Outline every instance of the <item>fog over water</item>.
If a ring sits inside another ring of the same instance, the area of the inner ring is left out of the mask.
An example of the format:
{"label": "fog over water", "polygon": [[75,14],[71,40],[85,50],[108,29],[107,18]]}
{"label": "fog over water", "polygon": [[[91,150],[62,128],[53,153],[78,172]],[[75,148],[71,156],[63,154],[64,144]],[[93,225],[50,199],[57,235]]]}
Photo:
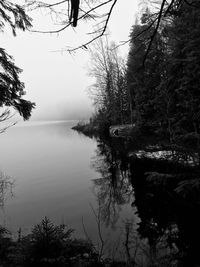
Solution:
{"label": "fog over water", "polygon": [[[88,37],[86,25],[86,23],[74,30],[70,28],[58,35],[42,34],[27,32],[17,32],[17,36],[13,37],[9,28],[0,34],[1,40],[1,47],[5,48],[9,55],[13,56],[16,65],[23,70],[19,77],[25,84],[26,94],[24,98],[36,103],[36,107],[33,111],[30,121],[25,122],[17,115],[4,125],[6,126],[11,122],[19,122],[0,135],[0,170],[13,184],[12,188],[7,188],[4,193],[4,204],[0,211],[0,217],[1,225],[5,226],[16,236],[20,227],[23,233],[29,232],[31,228],[46,216],[56,223],[65,223],[70,227],[76,229],[75,236],[84,237],[82,218],[90,236],[94,241],[98,239],[97,226],[92,208],[96,209],[98,205],[94,187],[94,180],[102,177],[92,166],[92,162],[96,158],[98,146],[97,141],[79,134],[70,128],[81,120],[88,120],[94,110],[91,99],[88,94],[88,87],[94,83],[94,79],[88,76],[90,61],[90,56],[88,52],[79,49],[76,54],[72,55],[61,49],[68,45],[73,46],[82,44]],[[129,7],[128,11],[122,0],[118,2],[111,18],[108,30],[111,34],[109,39],[118,43],[127,40],[132,25],[135,19],[137,1],[127,0]],[[116,207],[121,216],[113,229],[104,227],[106,237],[114,236],[118,238],[121,230],[122,220],[129,219],[137,221],[138,217],[136,216],[130,204]],[[50,29],[49,19],[43,13],[37,12],[33,14],[34,29]],[[128,50],[128,45],[121,47],[121,51],[124,56]],[[0,128],[5,127],[2,122]],[[84,34],[81,33],[84,28]]]}
{"label": "fog over water", "polygon": [[[93,180],[97,178],[101,178],[99,173],[94,170],[90,165],[96,156],[97,142],[94,140],[79,134],[70,129],[77,121],[58,121],[56,122],[37,122],[27,123],[12,127],[6,133],[1,135],[0,142],[1,151],[0,158],[0,169],[4,174],[9,176],[14,182],[12,190],[13,196],[9,190],[6,191],[4,207],[0,211],[1,222],[15,233],[21,227],[23,232],[28,232],[34,224],[39,223],[46,215],[56,223],[60,223],[64,222],[71,227],[76,229],[77,236],[84,236],[82,225],[82,218],[87,229],[92,238],[98,238],[97,227],[91,205],[96,209],[98,205],[94,192],[94,187]],[[121,208],[120,215],[124,214],[123,218],[134,217],[133,209],[129,205],[125,205]]]}
{"label": "fog over water", "polygon": [[[88,51],[79,50],[74,54],[69,54],[65,49],[66,46],[74,47],[83,43],[89,38],[88,32],[92,29],[87,29],[90,24],[80,23],[75,30],[70,27],[65,31],[58,34],[42,34],[27,32],[22,32],[18,31],[17,36],[13,38],[10,28],[6,29],[4,33],[0,33],[1,39],[1,45],[15,60],[16,65],[20,67],[23,71],[20,76],[22,81],[25,83],[26,93],[25,98],[30,100],[36,103],[36,108],[33,112],[31,120],[39,120],[88,119],[93,111],[92,102],[88,95],[88,87],[95,82],[91,77],[87,76],[90,63],[90,56]],[[116,42],[118,45],[122,41],[127,40],[129,35],[130,29],[134,22],[135,18],[135,13],[137,9],[137,1],[127,0],[129,7],[128,11],[122,1],[118,1],[111,18],[108,29],[110,35],[109,39]],[[33,30],[48,30],[58,28],[60,25],[54,25],[48,12],[39,12],[30,12],[29,15],[33,17]],[[121,47],[122,54],[126,54],[128,50],[128,44]]]}

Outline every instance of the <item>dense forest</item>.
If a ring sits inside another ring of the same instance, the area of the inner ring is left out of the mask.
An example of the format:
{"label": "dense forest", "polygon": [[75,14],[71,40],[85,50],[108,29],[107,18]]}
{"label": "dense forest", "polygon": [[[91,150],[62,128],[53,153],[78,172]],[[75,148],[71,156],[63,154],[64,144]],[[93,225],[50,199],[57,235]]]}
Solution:
{"label": "dense forest", "polygon": [[[106,149],[105,140],[103,146],[105,150],[110,149],[113,153],[105,158],[110,165],[110,177],[97,183],[104,191],[110,184],[115,183],[107,193],[117,200],[109,200],[112,204],[130,197],[123,171],[125,170],[131,173],[127,175],[134,187],[135,202],[142,220],[138,231],[140,235],[148,239],[149,244],[152,249],[154,262],[146,266],[199,266],[199,250],[197,245],[199,236],[197,215],[199,211],[199,177],[200,105],[199,93],[200,55],[199,50],[200,44],[199,34],[200,24],[199,1],[173,1],[163,13],[156,13],[156,4],[152,7],[146,6],[138,17],[130,32],[130,45],[127,59],[121,59],[117,49],[118,45],[111,43],[104,39],[100,40],[92,52],[92,58],[91,75],[97,79],[90,89],[90,93],[94,101],[96,112],[87,124],[80,124],[74,128],[86,134],[93,134],[103,136],[112,136],[112,130],[117,134]],[[165,246],[165,252],[156,253],[160,242],[167,241],[168,250]],[[124,140],[122,149],[115,154],[114,150],[119,146],[120,140]],[[104,196],[102,208],[104,210],[109,202],[100,191],[100,195]],[[117,164],[121,172],[121,178],[116,179],[117,173]],[[156,255],[162,255],[162,260],[156,261]],[[120,198],[116,192],[121,184]],[[133,259],[134,251],[129,256]],[[124,169],[124,157],[126,165]],[[125,195],[123,190],[126,186]],[[107,173],[105,168],[103,174]],[[133,266],[138,264],[132,262]],[[155,21],[160,21],[156,25]],[[169,255],[165,254],[170,251]]]}
{"label": "dense forest", "polygon": [[140,16],[132,27],[130,34],[130,46],[127,60],[122,60],[118,54],[115,44],[100,40],[92,53],[92,75],[96,78],[96,82],[90,90],[93,98],[96,109],[96,113],[90,121],[94,124],[107,128],[111,125],[120,124],[134,124],[139,131],[152,133],[165,139],[171,144],[178,146],[184,146],[188,145],[191,150],[193,148],[198,150],[199,144],[199,66],[199,20],[199,5],[198,0],[193,6],[183,1],[176,10],[171,9],[170,13],[166,15],[158,29],[153,25],[156,14],[147,7]]}

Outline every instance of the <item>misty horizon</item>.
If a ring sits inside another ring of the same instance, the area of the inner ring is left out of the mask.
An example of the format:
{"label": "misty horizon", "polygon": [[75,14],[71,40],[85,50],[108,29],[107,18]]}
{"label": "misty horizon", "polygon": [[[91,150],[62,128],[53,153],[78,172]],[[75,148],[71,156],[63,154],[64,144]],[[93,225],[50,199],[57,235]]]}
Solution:
{"label": "misty horizon", "polygon": [[87,120],[90,118],[94,111],[93,112],[92,106],[87,106],[85,105],[81,106],[81,105],[73,107],[70,107],[66,105],[66,108],[64,105],[58,109],[57,107],[54,107],[48,112],[44,110],[37,113],[37,110],[33,110],[33,113],[31,119],[32,120],[76,120]]}

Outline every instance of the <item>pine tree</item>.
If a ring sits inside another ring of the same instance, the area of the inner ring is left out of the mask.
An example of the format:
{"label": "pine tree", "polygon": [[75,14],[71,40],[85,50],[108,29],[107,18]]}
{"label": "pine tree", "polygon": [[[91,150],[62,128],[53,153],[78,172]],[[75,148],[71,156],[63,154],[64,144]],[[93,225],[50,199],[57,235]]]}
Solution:
{"label": "pine tree", "polygon": [[[30,117],[32,109],[34,108],[35,104],[22,98],[25,94],[24,87],[24,83],[19,80],[19,75],[22,70],[16,66],[12,57],[8,54],[4,48],[0,48],[0,107],[5,107],[3,106],[12,107],[17,110],[17,111],[26,121]],[[24,10],[21,6],[14,4],[9,1],[0,0],[0,30],[3,31],[5,26],[8,25],[11,27],[14,37],[17,29],[23,30],[23,31],[31,27],[31,20],[26,14]],[[9,118],[9,111],[5,111],[0,116],[0,121],[2,121]]]}
{"label": "pine tree", "polygon": [[[155,100],[157,95],[156,88],[160,84],[161,72],[160,68],[161,60],[163,52],[162,42],[159,32],[151,45],[151,48],[148,52],[149,40],[154,29],[153,28],[149,29],[149,25],[152,23],[151,19],[151,15],[148,10],[143,15],[141,19],[141,24],[137,24],[133,26],[130,36],[131,41],[127,64],[127,81],[132,103],[132,107],[134,116],[133,120],[134,120],[140,129],[146,127],[151,128],[158,124],[157,119],[157,113]],[[146,59],[144,63],[145,57]]]}
{"label": "pine tree", "polygon": [[[162,99],[161,103],[165,103],[164,105],[168,111],[168,121],[166,120],[168,130],[171,134],[171,139],[174,143],[181,139],[184,142],[196,139],[195,145],[199,142],[200,126],[200,57],[199,49],[200,45],[200,39],[199,35],[200,25],[200,21],[199,8],[182,3],[179,8],[179,12],[174,15],[171,24],[167,26],[166,37],[167,44],[166,47],[165,76],[163,76],[159,88],[159,94]],[[168,102],[168,109],[167,106],[167,100]]]}

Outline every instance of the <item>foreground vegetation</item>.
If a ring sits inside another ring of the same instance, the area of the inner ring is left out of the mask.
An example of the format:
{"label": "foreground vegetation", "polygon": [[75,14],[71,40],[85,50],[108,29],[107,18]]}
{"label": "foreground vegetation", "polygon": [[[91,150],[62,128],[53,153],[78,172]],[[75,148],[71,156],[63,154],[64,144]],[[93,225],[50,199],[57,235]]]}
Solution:
{"label": "foreground vegetation", "polygon": [[[142,245],[138,243],[137,237],[132,236],[132,222],[126,222],[125,227],[126,240],[123,244],[124,248],[123,256],[120,257],[124,260],[116,259],[113,253],[113,257],[103,256],[102,249],[104,250],[104,244],[98,252],[94,244],[89,239],[76,239],[72,237],[74,231],[73,229],[69,229],[64,225],[54,225],[46,216],[41,222],[41,223],[34,226],[30,234],[23,236],[19,228],[17,240],[13,238],[10,232],[6,228],[0,227],[0,266],[3,267],[52,267],[112,267],[117,266],[121,267],[142,266],[155,266],[151,263],[161,262],[159,266],[164,266],[162,260],[156,257],[151,259],[150,256],[139,255],[140,260],[137,264],[137,250],[141,252],[143,249],[143,255],[145,250],[148,254],[148,246],[144,242]],[[172,259],[171,255],[167,255],[164,263],[176,262],[176,254]],[[110,249],[117,250],[121,244],[119,243],[116,248],[108,248]],[[133,248],[135,252],[132,255],[131,251]],[[135,243],[134,248],[132,247],[133,243]]]}
{"label": "foreground vegetation", "polygon": [[8,230],[4,228],[0,227],[0,266],[36,266],[98,266],[98,255],[94,251],[92,244],[84,240],[73,239],[72,237],[73,229],[67,229],[65,225],[54,225],[49,219],[45,217],[40,224],[34,226],[30,234],[23,236],[19,229],[18,235],[18,239],[14,240]]}

